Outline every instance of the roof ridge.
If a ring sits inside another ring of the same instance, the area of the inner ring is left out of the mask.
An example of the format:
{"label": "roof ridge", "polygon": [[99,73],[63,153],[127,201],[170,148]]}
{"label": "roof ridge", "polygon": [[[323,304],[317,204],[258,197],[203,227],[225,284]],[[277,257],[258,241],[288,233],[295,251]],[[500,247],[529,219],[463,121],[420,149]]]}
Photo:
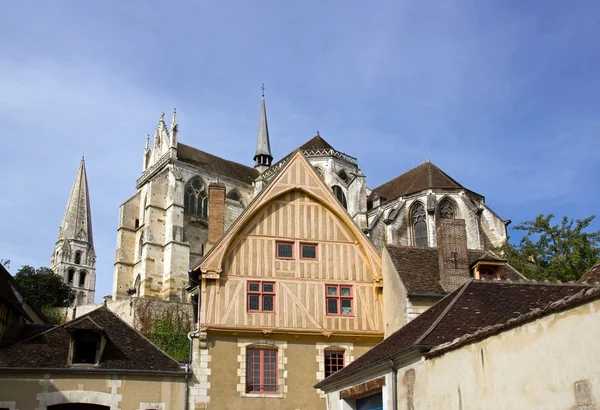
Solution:
{"label": "roof ridge", "polygon": [[477,339],[492,335],[495,331],[508,330],[513,327],[526,323],[531,319],[542,317],[548,314],[560,312],[562,308],[577,307],[579,302],[592,301],[600,297],[599,288],[587,286],[587,291],[583,285],[582,290],[572,295],[568,295],[549,303],[545,306],[541,308],[537,308],[501,323],[481,328],[471,333],[465,334],[451,341],[436,346],[426,353],[427,356],[433,356],[438,355],[453,348],[459,347]]}
{"label": "roof ridge", "polygon": [[201,150],[190,145],[180,142],[178,142],[178,145],[182,145],[186,147],[187,148],[194,150],[219,159],[223,161],[229,162],[238,165],[254,170],[254,168],[250,166],[246,165],[242,163],[227,159],[203,150]]}
{"label": "roof ridge", "polygon": [[460,289],[453,299],[444,310],[434,321],[430,326],[412,345],[418,345],[432,332],[455,304],[462,295],[466,289],[473,281],[473,279],[469,279]]}

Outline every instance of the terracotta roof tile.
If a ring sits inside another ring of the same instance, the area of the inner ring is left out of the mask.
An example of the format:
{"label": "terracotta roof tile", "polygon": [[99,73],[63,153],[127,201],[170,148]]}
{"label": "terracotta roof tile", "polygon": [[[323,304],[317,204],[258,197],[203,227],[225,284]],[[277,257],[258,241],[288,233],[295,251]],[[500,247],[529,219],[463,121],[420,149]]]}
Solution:
{"label": "terracotta roof tile", "polygon": [[386,200],[390,200],[428,189],[465,189],[462,185],[448,175],[432,163],[428,161],[416,167],[373,189],[369,197],[371,199],[377,195],[384,198]]}
{"label": "terracotta roof tile", "polygon": [[199,167],[210,172],[225,176],[234,180],[250,184],[258,177],[259,173],[256,169],[231,161],[227,160],[178,142],[177,153],[178,159],[183,162]]}
{"label": "terracotta roof tile", "polygon": [[[425,294],[442,295],[446,294],[440,283],[440,276],[438,255],[437,248],[410,247],[408,246],[387,246],[386,248],[398,273],[406,288],[409,294]],[[519,281],[525,279],[511,266],[507,264],[500,268],[500,279],[505,280]],[[484,252],[480,250],[468,250],[468,265],[470,266],[483,255],[487,255],[488,260],[492,258],[492,254],[488,251]],[[499,261],[502,259],[498,258],[493,261]]]}
{"label": "terracotta roof tile", "polygon": [[486,335],[482,330],[491,329],[496,326],[523,323],[524,318],[534,318],[584,302],[583,295],[595,294],[595,298],[600,297],[600,291],[595,291],[593,287],[582,285],[544,284],[534,283],[510,283],[498,281],[477,281],[471,280],[441,300],[429,309],[367,352],[352,363],[316,385],[320,389],[326,384],[362,370],[376,363],[384,361],[410,348],[419,348],[426,351],[468,335],[477,333]]}
{"label": "terracotta roof tile", "polygon": [[579,282],[584,283],[582,282],[593,283],[600,283],[600,260],[594,264],[580,279]]}
{"label": "terracotta roof tile", "polygon": [[103,369],[123,369],[145,371],[182,371],[180,364],[119,318],[106,307],[103,306],[70,322],[35,335],[30,338],[0,350],[0,368],[29,368],[33,369],[56,368],[63,368],[67,369],[72,367],[68,361],[71,337],[69,329],[81,327],[86,329],[101,328],[107,340],[99,365],[92,368]]}

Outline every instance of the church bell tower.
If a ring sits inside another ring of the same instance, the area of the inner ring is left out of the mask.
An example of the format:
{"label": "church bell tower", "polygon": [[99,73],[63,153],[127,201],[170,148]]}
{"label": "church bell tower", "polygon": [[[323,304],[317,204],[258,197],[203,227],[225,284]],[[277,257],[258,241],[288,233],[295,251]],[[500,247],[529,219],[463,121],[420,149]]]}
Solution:
{"label": "church bell tower", "polygon": [[95,269],[96,257],[93,244],[92,226],[90,204],[86,171],[84,158],[82,158],[79,167],[69,198],[61,226],[60,225],[55,249],[51,258],[51,268],[58,275],[72,288],[76,296],[75,305],[94,303],[95,284],[96,278]]}

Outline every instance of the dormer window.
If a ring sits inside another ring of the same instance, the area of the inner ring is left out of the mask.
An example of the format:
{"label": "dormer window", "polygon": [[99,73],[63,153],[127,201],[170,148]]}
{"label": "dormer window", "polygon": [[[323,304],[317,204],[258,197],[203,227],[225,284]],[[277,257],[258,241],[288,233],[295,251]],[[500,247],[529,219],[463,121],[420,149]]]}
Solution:
{"label": "dormer window", "polygon": [[487,251],[471,264],[472,274],[473,278],[479,280],[500,280],[500,269],[506,265],[507,261],[498,257],[494,254],[488,251]]}
{"label": "dormer window", "polygon": [[82,330],[74,333],[72,337],[72,359],[70,363],[80,365],[96,365],[98,364],[101,348],[102,337],[99,333],[92,331],[86,331]]}

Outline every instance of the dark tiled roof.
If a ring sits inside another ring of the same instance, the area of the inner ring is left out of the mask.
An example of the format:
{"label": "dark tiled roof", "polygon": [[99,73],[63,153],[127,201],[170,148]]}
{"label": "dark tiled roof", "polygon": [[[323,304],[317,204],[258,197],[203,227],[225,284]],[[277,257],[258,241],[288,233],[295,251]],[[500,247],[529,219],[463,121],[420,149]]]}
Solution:
{"label": "dark tiled roof", "polygon": [[0,263],[0,303],[9,305],[8,306],[13,310],[26,319],[31,321],[31,319],[21,306],[21,302],[15,293],[16,291],[21,299],[23,296],[23,292],[15,280],[5,268]]}
{"label": "dark tiled roof", "polygon": [[[386,246],[387,250],[393,262],[396,269],[409,294],[432,294],[443,295],[446,293],[440,284],[440,276],[438,255],[437,248],[410,247],[408,246]],[[507,264],[500,268],[500,279],[505,280],[519,281],[525,279],[511,266]],[[468,263],[470,267],[477,260],[482,260],[479,258],[485,254],[490,260],[493,254],[488,251],[484,252],[480,250],[468,250]],[[501,261],[501,259],[494,256],[494,261]]]}
{"label": "dark tiled roof", "polygon": [[596,283],[600,283],[600,260],[594,264],[581,278],[578,282]]}
{"label": "dark tiled roof", "polygon": [[477,262],[483,261],[498,262],[507,262],[507,260],[503,259],[489,251],[483,251],[485,252],[481,252],[479,256],[475,259],[471,261],[471,258],[469,258],[470,266],[474,265]]}
{"label": "dark tiled roof", "polygon": [[378,195],[386,200],[390,200],[428,189],[465,189],[462,185],[449,176],[432,163],[428,161],[389,181],[376,188],[373,189],[369,197],[371,199]]}
{"label": "dark tiled roof", "polygon": [[477,281],[471,280],[441,300],[429,309],[367,352],[352,363],[316,385],[317,388],[356,372],[376,363],[387,359],[412,347],[427,351],[470,334],[499,325],[517,323],[525,314],[531,317],[534,312],[541,315],[554,311],[552,305],[564,298],[572,297],[570,303],[558,303],[563,309],[574,305],[578,300],[572,296],[594,292],[599,298],[600,292],[589,286],[579,285],[546,284],[532,283],[510,283],[498,281]]}
{"label": "dark tiled roof", "polygon": [[11,345],[27,339],[46,331],[56,326],[49,324],[19,324],[10,326],[6,329],[0,338],[0,350]]}
{"label": "dark tiled roof", "polygon": [[135,330],[119,318],[106,307],[103,306],[91,312],[66,324],[58,326],[20,342],[0,350],[0,368],[29,368],[33,369],[56,368],[72,368],[68,361],[71,337],[68,327],[76,329],[81,322],[83,328],[101,328],[107,340],[99,365],[91,368],[106,369],[123,369],[143,371],[182,371],[179,363],[170,357]]}
{"label": "dark tiled roof", "polygon": [[178,142],[177,151],[178,160],[211,172],[248,184],[250,184],[258,177],[259,173],[256,169],[231,161],[227,160]]}
{"label": "dark tiled roof", "polygon": [[317,135],[311,139],[298,148],[300,150],[327,149],[334,149],[328,142],[319,135]]}

